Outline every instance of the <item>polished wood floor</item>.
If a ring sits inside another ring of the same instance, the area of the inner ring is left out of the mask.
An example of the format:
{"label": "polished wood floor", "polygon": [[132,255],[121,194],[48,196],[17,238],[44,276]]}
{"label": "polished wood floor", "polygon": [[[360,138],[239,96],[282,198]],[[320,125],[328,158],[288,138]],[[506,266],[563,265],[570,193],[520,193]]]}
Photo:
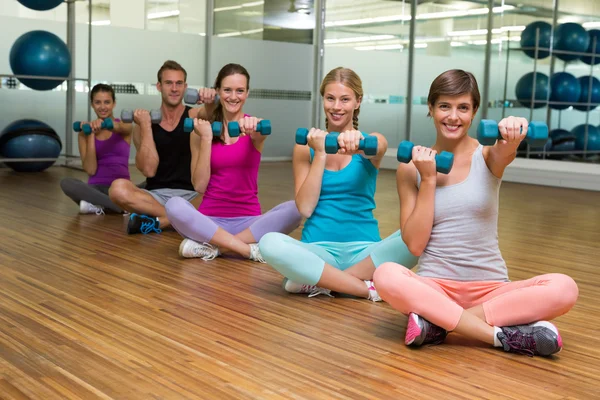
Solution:
{"label": "polished wood floor", "polygon": [[[267,265],[225,257],[210,262],[180,259],[176,252],[181,239],[173,230],[159,235],[125,235],[126,218],[118,215],[78,215],[78,208],[60,192],[59,181],[65,177],[85,177],[80,171],[57,167],[38,174],[20,174],[0,169],[0,399],[353,399],[450,398],[575,399],[600,398],[600,193],[503,183],[499,229],[500,245],[514,280],[549,272],[562,272],[570,275],[579,283],[580,297],[572,312],[555,320],[564,340],[564,351],[552,358],[528,358],[451,337],[445,345],[415,349],[403,345],[406,318],[384,304],[349,298],[315,297],[286,294],[280,287],[282,277]],[[291,164],[263,164],[259,191],[264,210],[292,197]],[[393,171],[381,171],[378,187],[376,212],[383,236],[398,228],[398,205]],[[133,171],[134,181],[142,177]]]}

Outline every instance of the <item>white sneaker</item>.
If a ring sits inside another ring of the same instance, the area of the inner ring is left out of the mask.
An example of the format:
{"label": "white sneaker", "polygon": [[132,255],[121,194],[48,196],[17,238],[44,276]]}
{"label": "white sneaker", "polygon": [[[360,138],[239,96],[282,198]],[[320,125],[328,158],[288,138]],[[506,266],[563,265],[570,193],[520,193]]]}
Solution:
{"label": "white sneaker", "polygon": [[374,302],[378,302],[383,301],[381,297],[378,294],[374,285],[372,281],[368,280],[364,281],[369,291],[369,295],[368,299],[373,301]]}
{"label": "white sneaker", "polygon": [[331,290],[327,289],[321,288],[315,285],[300,284],[292,281],[285,277],[282,283],[283,289],[288,292],[298,294],[308,294],[308,297],[314,297],[322,294],[326,295],[330,297],[335,297],[330,294]]}
{"label": "white sneaker", "polygon": [[190,239],[184,239],[181,243],[179,247],[179,256],[186,258],[200,258],[205,261],[209,261],[214,259],[219,255],[219,251],[217,247],[212,245],[208,243],[204,243],[200,244]]}
{"label": "white sneaker", "polygon": [[104,208],[100,206],[97,206],[83,200],[81,200],[80,203],[80,214],[92,214],[101,215],[105,214],[104,212]]}
{"label": "white sneaker", "polygon": [[251,252],[249,259],[258,262],[262,263],[266,263],[260,252],[260,251],[259,247],[257,243],[252,243],[254,244],[249,244],[250,248],[250,254]]}

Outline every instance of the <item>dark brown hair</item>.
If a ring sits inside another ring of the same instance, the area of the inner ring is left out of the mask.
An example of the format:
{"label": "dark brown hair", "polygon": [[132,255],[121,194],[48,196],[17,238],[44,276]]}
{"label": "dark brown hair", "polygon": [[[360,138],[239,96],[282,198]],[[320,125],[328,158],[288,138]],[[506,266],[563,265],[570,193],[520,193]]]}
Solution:
{"label": "dark brown hair", "polygon": [[184,81],[187,81],[187,73],[185,69],[178,63],[176,61],[170,60],[166,60],[159,70],[157,74],[157,79],[160,84],[162,81],[162,75],[163,71],[168,70],[182,71],[184,74]]}
{"label": "dark brown hair", "polygon": [[428,104],[433,107],[440,96],[446,95],[449,96],[457,96],[465,94],[471,94],[474,112],[476,112],[479,107],[481,100],[477,82],[473,74],[459,69],[454,69],[446,71],[435,78],[430,87],[428,98]]}
{"label": "dark brown hair", "polygon": [[[246,90],[249,90],[250,80],[250,76],[247,70],[243,66],[238,64],[230,63],[221,68],[217,76],[214,84],[214,88],[218,91],[221,87],[223,79],[227,77],[232,75],[239,74],[243,75],[247,78]],[[223,107],[219,101],[212,115],[211,122],[217,121],[222,122],[224,117],[223,112]]]}
{"label": "dark brown hair", "polygon": [[106,92],[110,94],[114,102],[116,101],[114,89],[110,85],[104,84],[96,84],[92,89],[90,92],[90,99],[93,103],[94,96],[99,92]]}
{"label": "dark brown hair", "polygon": [[[338,82],[351,89],[359,102],[361,100],[363,95],[362,82],[359,76],[351,69],[341,67],[337,67],[329,72],[324,78],[320,87],[320,93],[322,97],[324,95],[325,89],[328,84]],[[360,106],[353,112],[353,128],[358,130],[358,116],[360,112]],[[326,129],[328,129],[328,121],[326,118]]]}

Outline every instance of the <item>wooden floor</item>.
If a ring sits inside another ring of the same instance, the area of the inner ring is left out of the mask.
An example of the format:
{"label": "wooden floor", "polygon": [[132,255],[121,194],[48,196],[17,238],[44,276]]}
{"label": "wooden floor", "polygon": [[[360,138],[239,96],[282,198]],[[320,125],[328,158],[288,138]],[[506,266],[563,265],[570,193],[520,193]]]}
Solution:
{"label": "wooden floor", "polygon": [[[0,398],[7,399],[335,399],[465,398],[564,399],[600,399],[600,193],[502,183],[499,242],[513,280],[550,272],[570,274],[579,284],[580,298],[571,312],[555,321],[564,339],[564,351],[550,359],[510,354],[450,336],[445,345],[415,349],[403,345],[406,318],[385,304],[350,298],[309,297],[284,293],[280,286],[282,277],[266,265],[233,258],[221,258],[208,262],[180,259],[176,253],[181,239],[174,231],[145,235],[125,235],[126,218],[118,215],[78,215],[78,208],[60,191],[59,182],[63,177],[85,177],[80,171],[57,167],[38,174],[20,174],[0,169]],[[259,191],[264,210],[292,197],[291,164],[263,164]],[[383,236],[398,229],[398,204],[393,171],[382,171],[378,183],[376,216]],[[135,182],[142,178],[132,171]]]}

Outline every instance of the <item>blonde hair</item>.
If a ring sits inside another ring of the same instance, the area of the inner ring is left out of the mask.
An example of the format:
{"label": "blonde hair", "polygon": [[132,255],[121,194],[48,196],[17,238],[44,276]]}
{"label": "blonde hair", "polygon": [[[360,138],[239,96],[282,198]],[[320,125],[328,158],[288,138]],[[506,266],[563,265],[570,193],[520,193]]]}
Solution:
{"label": "blonde hair", "polygon": [[[320,93],[322,97],[324,95],[325,89],[328,84],[338,82],[351,89],[359,102],[361,100],[363,95],[362,82],[359,76],[351,69],[341,67],[337,67],[329,72],[324,78],[320,87]],[[354,111],[352,120],[354,129],[358,129],[358,116],[360,112],[360,106]],[[326,129],[328,129],[328,121],[326,118]]]}

